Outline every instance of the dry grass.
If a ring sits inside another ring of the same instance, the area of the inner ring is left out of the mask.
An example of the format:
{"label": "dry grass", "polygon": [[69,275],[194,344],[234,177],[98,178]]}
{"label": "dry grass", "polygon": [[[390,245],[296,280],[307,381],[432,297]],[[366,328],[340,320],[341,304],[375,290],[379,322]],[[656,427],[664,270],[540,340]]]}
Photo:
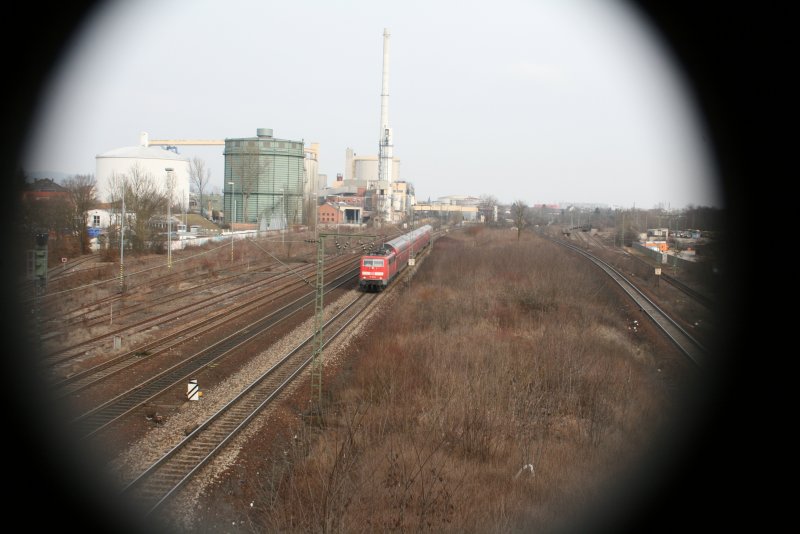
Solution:
{"label": "dry grass", "polygon": [[629,469],[660,423],[668,399],[659,383],[653,380],[651,348],[628,331],[626,312],[610,284],[599,280],[593,268],[534,236],[526,235],[518,242],[514,233],[483,231],[441,239],[397,304],[357,349],[348,378],[334,391],[325,429],[299,427],[280,459],[288,474],[274,486],[274,500],[249,518],[255,528],[271,531],[355,532],[395,531],[504,532],[549,530],[604,493],[605,481]]}

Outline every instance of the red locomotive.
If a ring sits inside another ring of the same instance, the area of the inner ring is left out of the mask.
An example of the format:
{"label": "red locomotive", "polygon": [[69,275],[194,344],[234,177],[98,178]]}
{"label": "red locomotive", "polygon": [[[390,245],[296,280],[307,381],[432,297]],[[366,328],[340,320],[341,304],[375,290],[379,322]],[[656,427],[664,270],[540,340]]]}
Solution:
{"label": "red locomotive", "polygon": [[409,258],[430,245],[432,230],[431,225],[425,225],[413,231],[396,238],[386,243],[375,253],[363,256],[360,263],[359,288],[366,291],[379,291],[385,288],[408,264]]}

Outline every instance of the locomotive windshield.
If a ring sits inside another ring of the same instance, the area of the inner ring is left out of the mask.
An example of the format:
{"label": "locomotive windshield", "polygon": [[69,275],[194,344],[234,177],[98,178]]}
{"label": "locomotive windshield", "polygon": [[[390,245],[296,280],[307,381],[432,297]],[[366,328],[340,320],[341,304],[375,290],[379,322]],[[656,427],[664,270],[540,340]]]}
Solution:
{"label": "locomotive windshield", "polygon": [[365,259],[363,260],[363,264],[364,266],[373,267],[383,267],[384,265],[384,260],[382,259]]}

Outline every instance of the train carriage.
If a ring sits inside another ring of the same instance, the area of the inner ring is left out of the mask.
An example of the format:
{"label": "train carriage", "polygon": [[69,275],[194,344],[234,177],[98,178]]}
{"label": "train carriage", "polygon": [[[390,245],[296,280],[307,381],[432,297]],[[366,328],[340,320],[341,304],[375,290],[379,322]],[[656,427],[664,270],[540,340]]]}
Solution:
{"label": "train carriage", "polygon": [[385,288],[408,264],[411,257],[429,245],[431,241],[432,228],[429,224],[413,231],[398,237],[384,244],[377,252],[362,257],[360,263],[359,288],[368,291],[372,290],[379,291]]}

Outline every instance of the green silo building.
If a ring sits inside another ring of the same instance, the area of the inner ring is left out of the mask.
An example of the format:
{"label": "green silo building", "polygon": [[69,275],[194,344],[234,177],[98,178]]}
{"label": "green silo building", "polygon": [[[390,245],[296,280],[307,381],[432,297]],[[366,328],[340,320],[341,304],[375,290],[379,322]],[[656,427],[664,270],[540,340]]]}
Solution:
{"label": "green silo building", "polygon": [[225,217],[227,222],[254,224],[261,230],[277,230],[303,223],[303,198],[305,178],[304,153],[304,141],[288,140],[274,138],[272,129],[258,128],[256,137],[225,139],[224,157],[225,161],[224,206]]}

